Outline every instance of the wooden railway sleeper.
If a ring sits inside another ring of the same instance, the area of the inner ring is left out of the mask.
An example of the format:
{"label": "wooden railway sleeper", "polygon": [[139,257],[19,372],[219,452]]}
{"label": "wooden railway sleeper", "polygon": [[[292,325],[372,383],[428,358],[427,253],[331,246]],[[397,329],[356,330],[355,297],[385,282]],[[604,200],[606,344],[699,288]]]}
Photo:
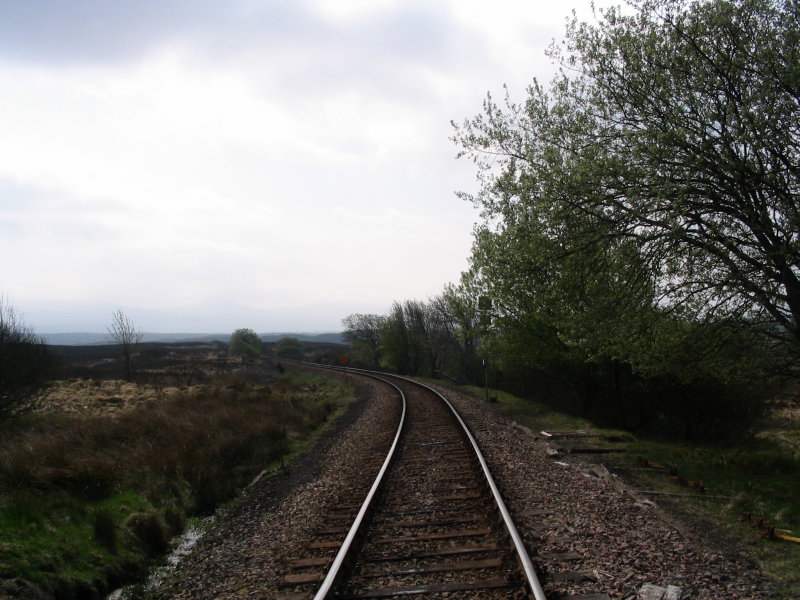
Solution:
{"label": "wooden railway sleeper", "polygon": [[[413,382],[440,398],[461,426],[459,433],[465,444],[464,448],[473,448],[480,466],[478,480],[483,483],[478,487],[489,488],[491,501],[479,498],[477,494],[463,493],[449,494],[444,498],[437,499],[437,508],[458,506],[460,500],[476,500],[470,510],[475,510],[475,506],[492,507],[491,512],[495,514],[500,513],[503,527],[490,523],[487,533],[478,529],[428,533],[415,536],[404,535],[369,541],[370,546],[382,541],[390,547],[394,541],[405,545],[412,541],[423,541],[423,546],[411,552],[424,551],[425,547],[438,540],[453,540],[478,536],[493,545],[513,547],[513,553],[520,565],[520,578],[525,574],[526,585],[530,585],[533,596],[538,600],[544,600],[544,594],[539,584],[526,548],[509,516],[493,478],[475,440],[463,420],[456,412],[452,405],[439,393],[427,386]],[[496,577],[488,580],[448,582],[431,582],[413,586],[391,586],[386,588],[368,590],[350,584],[344,594],[336,594],[335,597],[374,598],[487,589],[495,585],[501,589],[512,585],[518,592],[521,588],[515,586],[514,577]],[[404,458],[415,464],[426,463],[427,459],[417,453],[404,453]],[[451,460],[456,460],[460,463],[467,453],[459,450],[438,454],[447,454]],[[445,419],[438,417],[429,421],[426,426],[446,428]],[[334,589],[331,584],[327,587],[323,587],[314,598],[323,599]],[[366,528],[362,528],[359,533],[359,548],[367,542],[360,538]],[[410,556],[408,551],[390,553],[405,557]],[[420,429],[414,431],[415,441],[420,442]],[[356,567],[358,563],[355,559],[347,560],[351,567]],[[424,413],[430,404],[418,404]],[[393,508],[399,511],[408,510],[401,505]],[[494,556],[486,558],[497,561],[500,557]],[[438,568],[434,565],[431,572],[440,572]],[[393,507],[382,503],[384,509]],[[364,580],[354,580],[353,584]],[[521,597],[516,592],[513,597]],[[433,493],[426,489],[425,494]],[[338,562],[344,560],[337,556]],[[475,575],[481,572],[479,568]]]}

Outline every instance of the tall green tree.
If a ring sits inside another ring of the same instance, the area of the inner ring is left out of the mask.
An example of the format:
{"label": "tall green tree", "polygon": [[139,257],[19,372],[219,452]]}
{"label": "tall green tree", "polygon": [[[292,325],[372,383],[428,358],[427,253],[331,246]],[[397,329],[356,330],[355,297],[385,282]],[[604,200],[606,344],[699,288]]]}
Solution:
{"label": "tall green tree", "polygon": [[[740,415],[754,407],[746,382],[760,379],[779,346],[791,367],[800,357],[798,278],[800,274],[800,153],[800,88],[798,4],[771,0],[632,0],[626,9],[601,10],[594,23],[570,22],[565,41],[551,52],[563,69],[548,88],[534,81],[523,104],[487,98],[482,114],[456,128],[455,143],[478,165],[481,190],[471,199],[483,210],[472,253],[471,277],[493,302],[494,323],[485,343],[505,370],[536,367],[548,375],[558,374],[578,390],[586,413],[598,405],[628,426],[671,420],[686,432],[719,430],[714,414]],[[694,424],[707,404],[703,427]]]}
{"label": "tall green tree", "polygon": [[[504,108],[487,98],[483,114],[457,128],[456,141],[478,164],[484,185],[473,201],[482,207],[485,223],[478,235],[478,270],[486,269],[487,260],[525,261],[510,249],[523,247],[535,266],[527,275],[549,288],[549,281],[564,275],[573,256],[581,266],[592,255],[610,258],[604,284],[612,307],[626,288],[634,290],[629,305],[646,309],[644,289],[651,290],[650,312],[690,319],[697,323],[744,323],[800,351],[800,22],[799,4],[774,0],[633,0],[628,11],[612,8],[600,13],[596,23],[571,22],[564,43],[552,51],[563,70],[547,90],[534,81],[522,106],[507,99]],[[498,284],[526,295],[517,277]],[[542,245],[550,259],[545,264],[533,255]]]}
{"label": "tall green tree", "polygon": [[383,365],[401,374],[415,374],[419,356],[409,329],[402,303],[395,300],[385,320],[381,333]]}
{"label": "tall green tree", "polygon": [[424,376],[437,376],[445,366],[452,350],[451,343],[451,333],[452,325],[449,321],[450,316],[438,309],[434,301],[407,300],[403,302],[395,302],[386,320],[382,333],[382,349],[386,365],[402,373]]}
{"label": "tall green tree", "polygon": [[443,373],[474,384],[477,380],[479,364],[476,352],[477,346],[482,332],[478,307],[478,295],[470,276],[466,275],[459,285],[447,284],[442,293],[430,300],[429,307],[436,325],[436,341],[441,346],[439,363]]}

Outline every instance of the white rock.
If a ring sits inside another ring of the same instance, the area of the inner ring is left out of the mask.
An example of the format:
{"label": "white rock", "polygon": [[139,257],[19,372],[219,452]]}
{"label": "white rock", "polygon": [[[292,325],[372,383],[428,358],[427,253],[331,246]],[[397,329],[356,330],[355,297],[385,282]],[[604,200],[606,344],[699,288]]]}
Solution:
{"label": "white rock", "polygon": [[667,589],[660,586],[652,584],[644,584],[638,593],[638,600],[664,600]]}
{"label": "white rock", "polygon": [[667,585],[666,593],[663,600],[681,600],[682,596],[682,589],[679,587],[671,585]]}

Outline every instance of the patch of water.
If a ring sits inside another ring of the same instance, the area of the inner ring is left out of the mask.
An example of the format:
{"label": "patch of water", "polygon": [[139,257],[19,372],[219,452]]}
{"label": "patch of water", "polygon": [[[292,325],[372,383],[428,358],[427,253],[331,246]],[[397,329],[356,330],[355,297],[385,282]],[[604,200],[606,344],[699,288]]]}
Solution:
{"label": "patch of water", "polygon": [[175,569],[185,557],[189,555],[207,530],[209,525],[213,522],[214,517],[208,517],[198,523],[189,525],[183,533],[175,538],[172,543],[173,549],[165,558],[166,563],[151,570],[145,583],[126,586],[119,588],[108,595],[106,600],[134,600],[143,593],[150,592],[157,590],[169,575],[173,573]]}

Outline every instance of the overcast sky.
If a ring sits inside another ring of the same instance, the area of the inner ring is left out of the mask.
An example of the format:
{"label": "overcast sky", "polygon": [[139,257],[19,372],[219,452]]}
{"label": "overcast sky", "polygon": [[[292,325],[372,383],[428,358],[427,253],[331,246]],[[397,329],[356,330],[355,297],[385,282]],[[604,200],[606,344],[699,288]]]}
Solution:
{"label": "overcast sky", "polygon": [[[38,331],[102,330],[116,306],[128,311],[144,331],[218,331],[236,321],[235,306],[266,310],[261,320],[254,311],[241,309],[251,322],[238,325],[261,330],[339,330],[341,318],[351,312],[385,312],[393,300],[427,299],[466,269],[476,209],[455,197],[456,190],[475,190],[475,171],[469,160],[456,160],[450,123],[476,115],[487,92],[500,96],[504,83],[519,100],[534,76],[547,81],[554,71],[544,52],[553,38],[561,38],[571,9],[590,20],[589,1],[548,2],[512,0],[169,0],[2,0],[0,12],[0,290]],[[163,316],[177,314],[202,313],[204,321],[193,324]]]}

